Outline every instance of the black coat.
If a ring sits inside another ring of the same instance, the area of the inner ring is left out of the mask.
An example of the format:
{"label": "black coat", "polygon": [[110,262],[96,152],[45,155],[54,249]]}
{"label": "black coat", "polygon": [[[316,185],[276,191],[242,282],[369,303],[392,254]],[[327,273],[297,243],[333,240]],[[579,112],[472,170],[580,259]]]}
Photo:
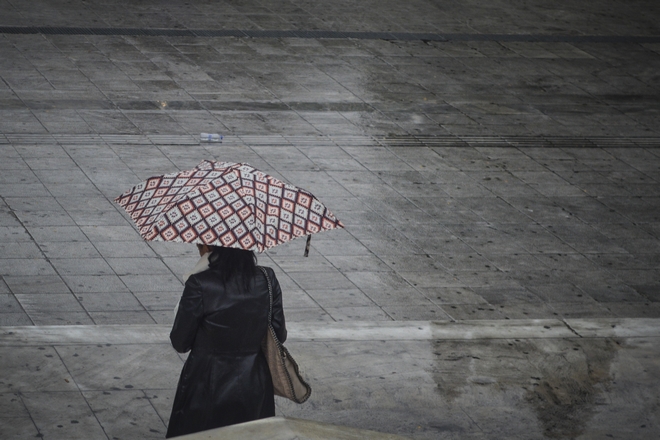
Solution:
{"label": "black coat", "polygon": [[[191,351],[183,367],[175,397],[167,433],[167,438],[268,417],[275,416],[273,385],[266,359],[261,350],[261,342],[266,334],[269,304],[267,281],[262,272],[258,269],[248,291],[238,288],[238,284],[230,280],[225,287],[211,269],[188,277],[170,336],[173,347],[180,353]],[[273,293],[273,311],[272,324],[280,341],[285,342],[286,332],[282,304],[281,289],[272,269],[266,268],[271,281]]]}

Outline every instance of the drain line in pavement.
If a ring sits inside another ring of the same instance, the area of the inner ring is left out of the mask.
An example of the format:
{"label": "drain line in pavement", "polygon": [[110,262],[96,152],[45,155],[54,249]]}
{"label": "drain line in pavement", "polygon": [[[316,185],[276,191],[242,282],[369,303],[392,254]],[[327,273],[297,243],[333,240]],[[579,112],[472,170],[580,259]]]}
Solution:
{"label": "drain line in pavement", "polygon": [[394,32],[363,32],[341,31],[307,30],[231,30],[132,28],[70,27],[26,26],[0,26],[0,34],[79,35],[112,36],[154,36],[177,37],[228,37],[251,38],[296,38],[329,39],[385,40],[400,41],[436,41],[440,42],[459,41],[493,41],[516,42],[602,43],[660,43],[660,36],[600,35],[554,35],[532,34],[449,34]]}

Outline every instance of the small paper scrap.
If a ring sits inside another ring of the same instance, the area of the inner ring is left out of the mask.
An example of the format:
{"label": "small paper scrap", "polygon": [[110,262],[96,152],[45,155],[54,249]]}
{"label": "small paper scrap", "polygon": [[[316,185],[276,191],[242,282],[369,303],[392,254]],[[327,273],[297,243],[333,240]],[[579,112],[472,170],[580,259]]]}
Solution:
{"label": "small paper scrap", "polygon": [[223,138],[223,136],[219,134],[215,133],[201,133],[200,136],[200,142],[221,142]]}

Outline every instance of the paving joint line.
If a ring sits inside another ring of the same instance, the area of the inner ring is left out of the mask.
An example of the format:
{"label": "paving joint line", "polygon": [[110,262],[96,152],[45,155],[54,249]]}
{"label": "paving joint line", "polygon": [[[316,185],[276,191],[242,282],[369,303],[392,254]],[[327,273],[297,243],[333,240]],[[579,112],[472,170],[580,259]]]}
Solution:
{"label": "paving joint line", "polygon": [[27,35],[31,34],[56,35],[129,36],[156,36],[208,38],[217,37],[260,38],[338,39],[441,42],[470,41],[526,42],[531,43],[545,42],[568,43],[635,43],[640,44],[660,42],[660,36],[622,35],[558,35],[536,34],[510,34],[450,33],[446,34],[430,33],[354,31],[306,30],[249,30],[233,29],[225,30],[203,29],[138,28],[69,27],[31,26],[0,26],[0,34]]}
{"label": "paving joint line", "polygon": [[583,338],[583,336],[573,329],[566,320],[565,318],[560,319],[567,328],[569,330],[573,333],[580,338]]}
{"label": "paving joint line", "polygon": [[[660,148],[660,136],[646,136],[642,137],[628,136],[513,136],[447,135],[428,136],[414,135],[388,136],[349,136],[345,137],[328,135],[322,137],[322,141],[339,145],[402,147],[412,146],[423,147],[450,147],[454,148],[473,147],[516,148],[580,148],[603,149],[630,146],[653,149]],[[157,146],[162,145],[207,145],[193,135],[140,135],[100,134],[63,135],[51,134],[13,134],[9,133],[0,138],[0,143],[17,144],[47,144],[54,143],[62,145],[73,144],[103,143],[108,145],[119,144],[131,144]],[[265,135],[238,135],[226,135],[221,144],[241,143],[248,145],[288,146],[305,144],[305,136],[292,137]],[[319,136],[308,136],[308,143],[319,143]]]}

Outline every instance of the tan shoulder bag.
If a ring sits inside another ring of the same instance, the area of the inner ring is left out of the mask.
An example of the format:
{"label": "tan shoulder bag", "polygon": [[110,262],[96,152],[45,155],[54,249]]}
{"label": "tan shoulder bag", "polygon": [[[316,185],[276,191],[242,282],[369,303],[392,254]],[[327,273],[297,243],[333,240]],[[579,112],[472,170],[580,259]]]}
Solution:
{"label": "tan shoulder bag", "polygon": [[272,325],[272,312],[273,298],[271,282],[265,268],[259,267],[267,279],[269,294],[269,298],[268,331],[262,342],[262,348],[267,360],[272,378],[275,395],[281,396],[300,404],[306,401],[311,396],[311,387],[302,377],[300,373],[299,367],[289,352],[278,339]]}

